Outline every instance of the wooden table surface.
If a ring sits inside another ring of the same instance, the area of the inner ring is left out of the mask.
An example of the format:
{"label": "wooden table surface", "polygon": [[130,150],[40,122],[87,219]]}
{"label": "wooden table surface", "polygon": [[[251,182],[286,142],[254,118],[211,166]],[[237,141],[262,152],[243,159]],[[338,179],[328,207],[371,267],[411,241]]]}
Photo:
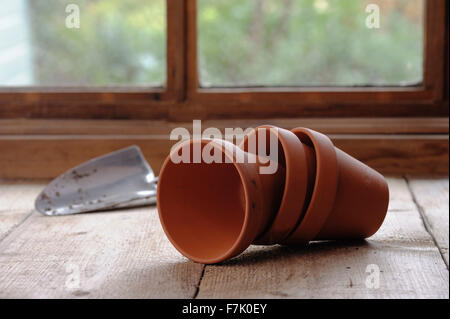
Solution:
{"label": "wooden table surface", "polygon": [[240,256],[222,264],[205,266],[191,262],[179,254],[166,239],[159,222],[156,209],[152,207],[60,217],[46,217],[33,210],[34,199],[45,184],[20,181],[0,181],[0,298],[262,298],[449,298],[448,246],[449,242],[449,182],[448,177],[388,177],[391,199],[387,218],[377,234],[365,241],[353,242],[317,242],[302,248],[275,246],[267,247],[253,246]]}

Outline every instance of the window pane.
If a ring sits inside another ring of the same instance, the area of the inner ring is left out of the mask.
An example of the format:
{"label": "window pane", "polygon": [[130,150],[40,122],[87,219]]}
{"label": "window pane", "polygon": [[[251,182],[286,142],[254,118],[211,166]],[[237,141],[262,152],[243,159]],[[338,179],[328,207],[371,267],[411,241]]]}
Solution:
{"label": "window pane", "polygon": [[[422,0],[238,0],[198,0],[198,45],[200,82],[203,87],[262,86],[364,86],[387,85],[411,85],[421,83],[423,74],[423,54],[424,4]],[[379,9],[379,28],[376,28],[376,11],[365,12],[368,4],[376,4]]]}
{"label": "window pane", "polygon": [[[70,0],[66,1],[56,0],[0,0],[0,86],[160,86],[164,86],[166,77],[166,27],[165,0]],[[80,27],[76,28],[77,9],[69,4],[74,4],[79,7]]]}

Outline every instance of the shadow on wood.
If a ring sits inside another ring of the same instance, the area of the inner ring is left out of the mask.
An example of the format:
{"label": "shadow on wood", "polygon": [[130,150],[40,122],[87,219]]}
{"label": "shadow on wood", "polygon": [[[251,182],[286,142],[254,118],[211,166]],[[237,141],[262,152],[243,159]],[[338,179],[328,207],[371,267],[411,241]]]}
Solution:
{"label": "shadow on wood", "polygon": [[279,245],[269,246],[253,246],[242,254],[230,260],[225,261],[215,265],[218,266],[222,266],[239,265],[243,266],[256,265],[261,263],[268,262],[282,258],[287,259],[294,257],[302,257],[302,255],[321,254],[324,252],[333,250],[339,248],[345,248],[357,250],[363,247],[368,247],[369,243],[365,240],[349,240],[347,241],[317,241],[304,246],[283,246]]}

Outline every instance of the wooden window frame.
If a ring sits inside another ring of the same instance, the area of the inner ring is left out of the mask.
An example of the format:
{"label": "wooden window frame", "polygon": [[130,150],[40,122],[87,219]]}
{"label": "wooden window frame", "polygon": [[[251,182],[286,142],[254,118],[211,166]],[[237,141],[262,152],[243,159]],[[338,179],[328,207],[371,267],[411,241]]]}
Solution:
{"label": "wooden window frame", "polygon": [[376,87],[372,88],[332,87],[303,88],[299,87],[271,88],[199,88],[197,61],[197,23],[196,18],[197,0],[167,0],[167,82],[165,88],[133,89],[91,89],[69,88],[54,89],[32,88],[0,88],[0,118],[66,118],[121,119],[162,119],[172,121],[184,121],[196,118],[229,118],[316,117],[435,117],[448,116],[448,3],[444,0],[426,0],[424,51],[424,77],[422,86],[412,87]]}
{"label": "wooden window frame", "polygon": [[164,87],[135,88],[111,87],[104,88],[98,87],[94,88],[66,87],[61,88],[35,87],[6,87],[0,88],[0,118],[91,118],[95,119],[108,118],[135,118],[158,119],[168,117],[170,106],[184,101],[185,82],[184,84],[185,72],[184,68],[185,62],[184,54],[185,40],[185,1],[173,0],[166,0],[167,29],[166,46],[166,82]]}

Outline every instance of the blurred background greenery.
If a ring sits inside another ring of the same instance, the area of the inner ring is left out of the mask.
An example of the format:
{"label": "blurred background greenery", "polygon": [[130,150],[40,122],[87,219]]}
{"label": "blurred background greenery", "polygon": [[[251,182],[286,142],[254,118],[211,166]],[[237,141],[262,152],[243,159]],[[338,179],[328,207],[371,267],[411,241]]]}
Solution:
{"label": "blurred background greenery", "polygon": [[[71,0],[67,1],[55,0],[28,0],[30,18],[31,16],[35,82],[41,85],[97,86],[118,85],[140,85],[163,86],[166,78],[166,23],[165,0]],[[65,26],[66,15],[65,8],[70,3],[78,4],[80,11],[81,22],[79,29],[70,29]]]}
{"label": "blurred background greenery", "polygon": [[[319,85],[401,85],[416,84],[422,81],[423,41],[423,0],[417,0],[217,0],[198,0],[199,6],[198,16],[200,81],[203,86],[278,85],[300,85],[304,86]],[[380,5],[380,29],[370,29],[366,27],[366,19],[369,14],[365,10],[368,3]]]}
{"label": "blurred background greenery", "polygon": [[[423,0],[198,0],[198,51],[200,83],[203,87],[220,86],[290,86],[335,85],[339,86],[402,85],[416,84],[422,82],[423,40]],[[164,86],[166,79],[166,0],[21,0],[26,2],[32,69],[32,85],[52,86]],[[65,6],[71,3],[79,5],[81,17],[81,29],[70,29],[65,27]],[[379,4],[381,11],[381,29],[368,29],[365,24],[368,13],[364,10],[369,3]],[[8,6],[9,0],[0,0],[0,5]]]}

